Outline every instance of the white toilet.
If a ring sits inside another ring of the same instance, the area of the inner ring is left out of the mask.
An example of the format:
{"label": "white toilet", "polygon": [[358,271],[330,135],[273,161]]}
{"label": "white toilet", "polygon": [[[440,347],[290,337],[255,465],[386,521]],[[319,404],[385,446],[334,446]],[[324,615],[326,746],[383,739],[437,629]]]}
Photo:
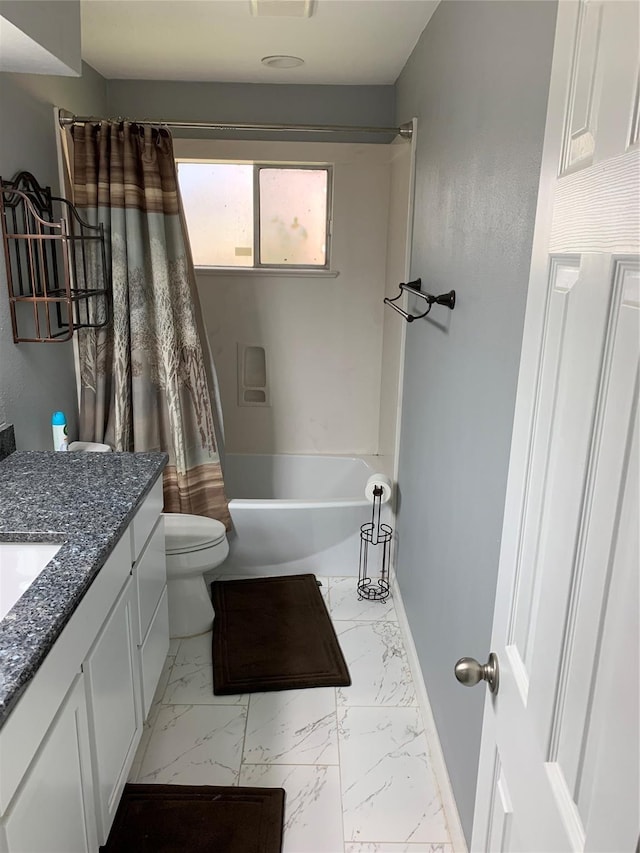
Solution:
{"label": "white toilet", "polygon": [[[163,513],[165,532],[165,543],[167,578],[167,591],[169,615],[169,630],[171,638],[180,638],[197,635],[211,630],[214,616],[213,608],[203,576],[204,572],[214,569],[226,559],[229,549],[224,525],[219,521],[206,517],[175,513]],[[75,441],[69,445],[69,451],[84,452],[111,452],[110,446],[105,444]]]}
{"label": "white toilet", "polygon": [[203,573],[220,565],[227,557],[229,549],[224,525],[219,521],[206,517],[166,512],[163,516],[165,525],[165,544],[167,568],[167,589],[169,613],[169,633],[172,638],[193,636],[211,630],[214,613],[210,597],[203,577]]}

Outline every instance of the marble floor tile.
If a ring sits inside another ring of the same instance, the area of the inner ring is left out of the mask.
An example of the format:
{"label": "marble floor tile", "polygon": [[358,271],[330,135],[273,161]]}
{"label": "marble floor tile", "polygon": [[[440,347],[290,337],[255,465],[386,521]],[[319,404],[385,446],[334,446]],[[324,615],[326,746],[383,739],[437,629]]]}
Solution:
{"label": "marble floor tile", "polygon": [[330,582],[329,578],[323,577],[318,577],[317,580],[320,581],[321,585],[319,588],[326,606],[329,611]]}
{"label": "marble floor tile", "polygon": [[366,621],[376,621],[380,620],[397,621],[397,616],[391,595],[384,601],[359,600],[357,590],[357,578],[353,577],[345,578],[331,578],[330,583],[330,612],[333,620]]}
{"label": "marble floor tile", "polygon": [[252,764],[338,764],[336,704],[334,688],[317,688],[305,690],[291,690],[252,694],[250,699],[243,759],[243,763]]}
{"label": "marble floor tile", "polygon": [[246,724],[246,707],[237,706],[181,705],[162,705],[159,709],[147,748],[142,761],[137,781],[146,783],[232,785],[237,784]]}
{"label": "marble floor tile", "polygon": [[383,715],[378,708],[350,708],[338,708],[339,737],[345,842],[448,842],[448,834],[443,810],[434,776],[428,762],[428,748],[418,708],[386,708]]}
{"label": "marble floor tile", "polygon": [[337,688],[337,705],[379,706],[412,706],[417,702],[409,664],[398,625],[383,620],[376,622],[336,621],[334,626],[352,678],[352,686]]}
{"label": "marble floor tile", "polygon": [[149,722],[145,722],[138,747],[128,775],[127,781],[132,783],[137,782],[143,759],[145,754],[151,737],[152,727]]}
{"label": "marble floor tile", "polygon": [[367,843],[347,843],[345,846],[345,853],[453,853],[453,849],[451,845],[447,843],[399,843],[369,842]]}
{"label": "marble floor tile", "polygon": [[141,737],[128,777],[128,781],[133,782],[137,781],[143,758],[149,743],[154,723],[158,713],[161,700],[169,680],[174,661],[173,655],[168,655],[165,661],[147,718],[143,724],[143,729]]}
{"label": "marble floor tile", "polygon": [[154,711],[156,711],[161,702],[170,680],[172,670],[175,663],[175,656],[167,656],[161,674],[152,702],[148,718],[151,718]]}
{"label": "marble floor tile", "polygon": [[133,765],[129,781],[186,784],[253,785],[286,789],[284,853],[453,853],[428,756],[414,689],[393,602],[358,602],[355,578],[322,578],[321,592],[329,610],[353,680],[351,687],[285,691],[214,697],[212,683],[211,634],[171,641],[169,653]]}
{"label": "marble floor tile", "polygon": [[186,704],[230,705],[247,705],[250,697],[246,694],[215,696],[213,690],[212,641],[211,632],[182,640],[161,700],[163,705]]}
{"label": "marble floor tile", "polygon": [[283,853],[343,853],[343,834],[339,771],[337,766],[317,766],[273,765],[242,765],[239,785],[266,787],[283,787],[285,791],[285,824]]}

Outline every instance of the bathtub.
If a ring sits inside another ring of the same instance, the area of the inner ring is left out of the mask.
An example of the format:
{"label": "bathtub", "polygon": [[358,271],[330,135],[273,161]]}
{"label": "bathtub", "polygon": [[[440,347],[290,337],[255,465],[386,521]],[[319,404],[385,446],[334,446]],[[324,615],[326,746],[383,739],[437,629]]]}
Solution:
{"label": "bathtub", "polygon": [[344,575],[358,577],[360,525],[371,520],[372,507],[364,497],[365,482],[376,469],[364,458],[335,456],[227,454],[225,458],[225,482],[234,529],[229,536],[230,554],[217,573],[251,576],[308,572],[320,575]]}

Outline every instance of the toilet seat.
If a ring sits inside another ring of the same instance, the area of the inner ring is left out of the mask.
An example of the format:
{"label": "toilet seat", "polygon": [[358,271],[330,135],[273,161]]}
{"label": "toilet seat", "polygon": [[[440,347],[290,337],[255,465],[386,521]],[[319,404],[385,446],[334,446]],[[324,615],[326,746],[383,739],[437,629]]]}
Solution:
{"label": "toilet seat", "polygon": [[165,528],[165,547],[167,555],[177,554],[202,550],[219,544],[225,540],[226,534],[225,526],[219,521],[208,517],[176,513],[163,513]]}

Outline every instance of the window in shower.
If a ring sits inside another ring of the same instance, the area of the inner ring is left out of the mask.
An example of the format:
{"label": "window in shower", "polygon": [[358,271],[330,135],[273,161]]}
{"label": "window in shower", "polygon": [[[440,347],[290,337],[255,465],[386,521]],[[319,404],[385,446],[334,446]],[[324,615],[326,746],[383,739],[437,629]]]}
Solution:
{"label": "window in shower", "polygon": [[329,269],[331,191],[331,166],[317,164],[306,165],[177,161],[178,175],[195,266],[218,267]]}

